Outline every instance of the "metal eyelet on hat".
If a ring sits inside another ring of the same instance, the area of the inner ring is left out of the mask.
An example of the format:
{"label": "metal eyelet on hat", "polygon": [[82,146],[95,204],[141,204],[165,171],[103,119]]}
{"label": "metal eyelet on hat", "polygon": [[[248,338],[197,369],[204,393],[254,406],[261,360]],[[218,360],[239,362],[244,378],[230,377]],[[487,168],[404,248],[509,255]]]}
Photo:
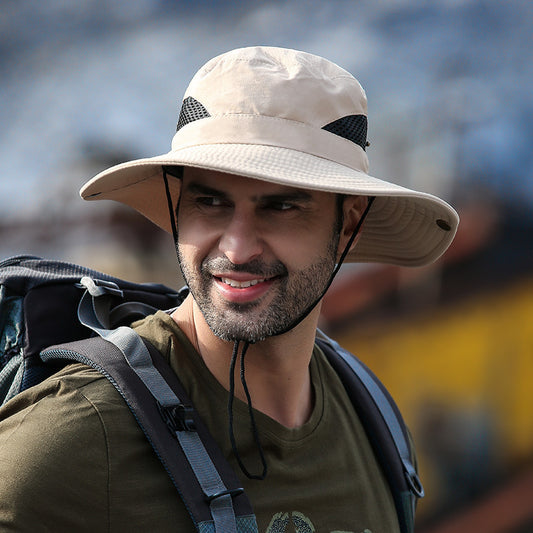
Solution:
{"label": "metal eyelet on hat", "polygon": [[446,221],[442,219],[437,219],[436,222],[437,226],[443,230],[446,231],[450,231],[451,229],[451,228],[450,224]]}

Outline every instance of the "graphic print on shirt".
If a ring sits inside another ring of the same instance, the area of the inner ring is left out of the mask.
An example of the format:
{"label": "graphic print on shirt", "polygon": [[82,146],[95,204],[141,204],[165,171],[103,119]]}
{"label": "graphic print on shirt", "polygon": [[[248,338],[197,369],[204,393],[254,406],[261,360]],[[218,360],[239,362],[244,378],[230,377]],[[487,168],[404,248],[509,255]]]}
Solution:
{"label": "graphic print on shirt", "polygon": [[[301,513],[296,511],[290,512],[292,513],[281,512],[274,515],[265,533],[316,533],[316,530],[310,519]],[[356,533],[352,531],[346,531],[334,530],[329,533]],[[373,533],[368,529],[357,533]]]}

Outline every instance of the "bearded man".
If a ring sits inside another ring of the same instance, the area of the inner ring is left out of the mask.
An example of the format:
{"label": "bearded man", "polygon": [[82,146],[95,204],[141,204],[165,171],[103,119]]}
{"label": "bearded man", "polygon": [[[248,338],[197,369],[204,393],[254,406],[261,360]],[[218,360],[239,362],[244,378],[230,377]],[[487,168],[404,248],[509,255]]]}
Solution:
{"label": "bearded man", "polygon": [[[247,524],[248,531],[285,531],[291,521],[296,531],[397,532],[401,530],[390,488],[360,419],[336,373],[316,343],[321,300],[343,262],[382,262],[416,267],[436,260],[450,245],[459,222],[456,212],[443,200],[368,175],[366,95],[357,80],[344,69],[323,58],[305,52],[269,47],[252,47],[231,51],[209,61],[194,77],[185,94],[170,153],[120,164],[100,173],[83,187],[80,195],[87,200],[111,199],[129,205],[174,236],[179,264],[190,291],[183,303],[171,312],[159,311],[132,326],[167,359],[226,458],[240,477],[256,514]],[[15,413],[0,423],[1,454],[11,460],[0,462],[0,479],[10,481],[0,489],[0,523],[5,531],[55,531],[194,531],[189,514],[117,391],[97,372],[82,365],[70,365],[49,379],[13,400]],[[35,453],[46,442],[46,453]]]}

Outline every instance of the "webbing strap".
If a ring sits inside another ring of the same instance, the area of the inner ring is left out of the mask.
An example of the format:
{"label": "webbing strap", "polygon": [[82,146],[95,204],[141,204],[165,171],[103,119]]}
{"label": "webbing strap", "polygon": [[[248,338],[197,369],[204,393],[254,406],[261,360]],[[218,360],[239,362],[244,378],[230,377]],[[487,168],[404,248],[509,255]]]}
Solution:
{"label": "webbing strap", "polygon": [[[78,309],[78,316],[81,323],[92,330],[104,339],[115,345],[122,353],[130,366],[149,390],[161,407],[169,409],[183,407],[183,404],[153,364],[150,354],[145,344],[138,334],[131,328],[123,326],[113,330],[104,328],[105,318],[102,314],[106,308],[101,294],[93,298],[87,289],[81,300]],[[237,533],[237,528],[231,495],[221,478],[198,434],[195,430],[190,427],[186,429],[180,428],[173,429],[177,439],[209,503],[216,533]]]}

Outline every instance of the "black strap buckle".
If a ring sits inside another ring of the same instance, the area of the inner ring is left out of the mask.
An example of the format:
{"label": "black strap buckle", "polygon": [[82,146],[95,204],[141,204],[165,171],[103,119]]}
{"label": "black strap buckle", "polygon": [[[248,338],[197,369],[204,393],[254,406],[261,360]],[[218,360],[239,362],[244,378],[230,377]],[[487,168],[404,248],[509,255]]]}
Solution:
{"label": "black strap buckle", "polygon": [[158,408],[162,417],[172,434],[174,434],[178,431],[196,431],[194,419],[194,409],[190,406],[181,403],[176,405],[164,406],[158,403]]}
{"label": "black strap buckle", "polygon": [[237,488],[233,489],[229,489],[222,491],[217,492],[211,495],[206,495],[206,500],[209,504],[214,500],[218,498],[223,496],[230,495],[232,498],[241,494],[244,493],[244,488]]}

